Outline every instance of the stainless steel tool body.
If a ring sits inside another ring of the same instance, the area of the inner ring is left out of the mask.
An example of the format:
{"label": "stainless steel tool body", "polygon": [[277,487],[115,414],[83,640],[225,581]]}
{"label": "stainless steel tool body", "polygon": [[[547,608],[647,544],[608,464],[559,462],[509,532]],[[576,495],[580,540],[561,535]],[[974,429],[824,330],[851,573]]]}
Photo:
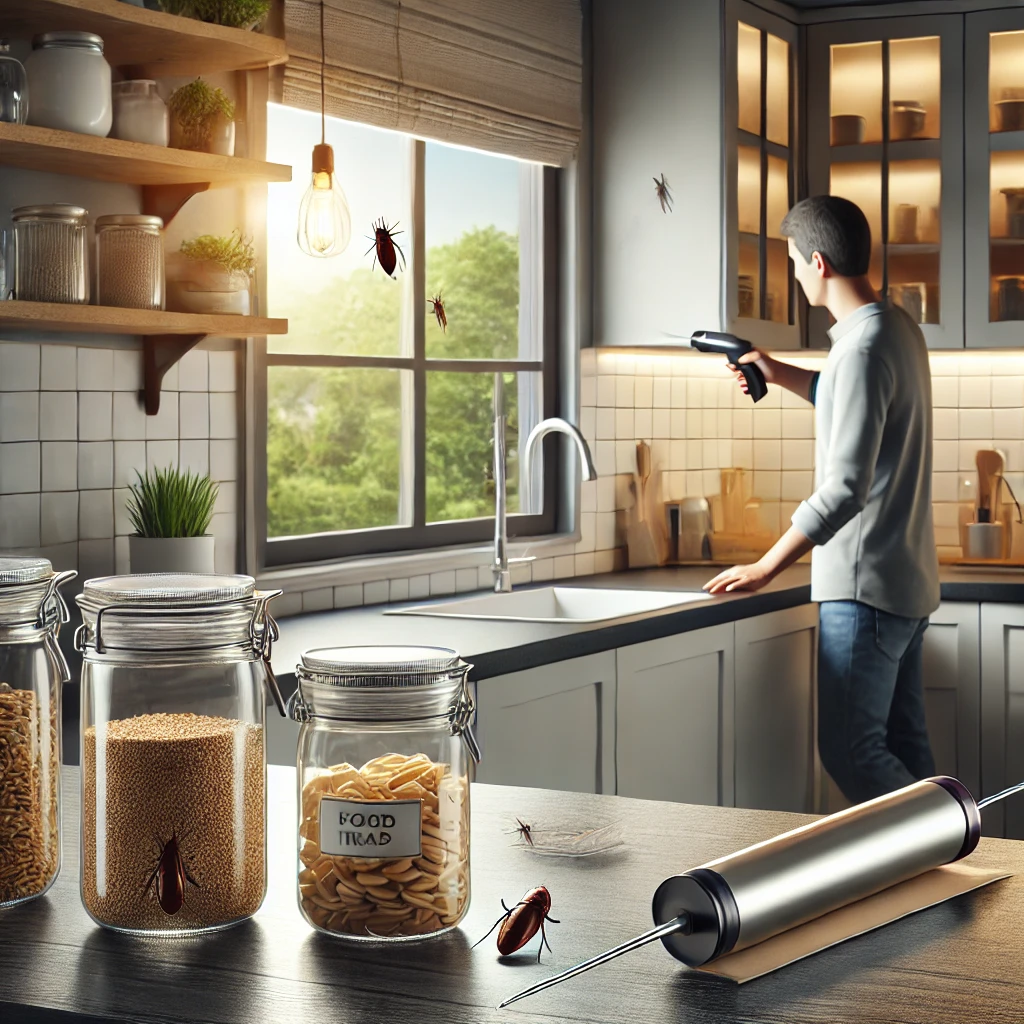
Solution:
{"label": "stainless steel tool body", "polygon": [[657,927],[686,915],[690,929],[661,937],[671,955],[691,966],[699,966],[727,953],[742,949],[941,865],[963,858],[974,849],[980,836],[980,813],[970,792],[954,779],[935,777],[827,817],[664,881],[653,896],[653,916]]}

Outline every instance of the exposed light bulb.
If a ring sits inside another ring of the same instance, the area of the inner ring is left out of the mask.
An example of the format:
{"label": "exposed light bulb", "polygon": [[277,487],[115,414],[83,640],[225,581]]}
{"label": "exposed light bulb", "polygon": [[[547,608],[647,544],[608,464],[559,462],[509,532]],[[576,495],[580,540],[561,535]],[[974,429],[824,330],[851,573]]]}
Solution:
{"label": "exposed light bulb", "polygon": [[348,247],[351,236],[351,219],[348,204],[343,190],[334,175],[334,158],[332,146],[318,143],[313,150],[311,183],[300,204],[297,237],[300,249],[306,254],[317,257],[332,257],[340,254]]}

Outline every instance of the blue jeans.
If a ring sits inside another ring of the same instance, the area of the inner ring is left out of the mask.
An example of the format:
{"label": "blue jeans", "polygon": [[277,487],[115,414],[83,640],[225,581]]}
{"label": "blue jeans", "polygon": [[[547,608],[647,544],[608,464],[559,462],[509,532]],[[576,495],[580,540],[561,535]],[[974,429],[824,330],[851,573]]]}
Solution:
{"label": "blue jeans", "polygon": [[821,762],[847,799],[856,804],[936,774],[926,728],[922,678],[922,640],[929,620],[899,617],[856,601],[828,601],[820,604],[818,695],[818,743]]}

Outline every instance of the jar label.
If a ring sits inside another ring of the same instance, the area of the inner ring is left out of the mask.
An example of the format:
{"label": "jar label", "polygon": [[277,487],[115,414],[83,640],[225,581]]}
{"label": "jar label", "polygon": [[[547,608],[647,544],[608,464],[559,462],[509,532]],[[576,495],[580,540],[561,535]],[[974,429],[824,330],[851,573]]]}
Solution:
{"label": "jar label", "polygon": [[324,795],[320,802],[320,849],[323,854],[353,858],[377,859],[381,858],[398,859],[421,856],[421,800],[367,801],[344,799]]}

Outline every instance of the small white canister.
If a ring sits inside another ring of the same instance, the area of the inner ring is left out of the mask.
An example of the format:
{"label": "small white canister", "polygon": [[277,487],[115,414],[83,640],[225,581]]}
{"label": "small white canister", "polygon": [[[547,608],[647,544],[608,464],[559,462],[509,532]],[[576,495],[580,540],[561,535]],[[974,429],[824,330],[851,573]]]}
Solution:
{"label": "small white canister", "polygon": [[167,147],[169,142],[169,116],[167,107],[158,92],[156,82],[151,80],[127,80],[113,84],[113,127],[110,136],[123,140]]}
{"label": "small white canister", "polygon": [[57,31],[35,36],[32,51],[25,63],[28,78],[30,99],[29,123],[38,126],[104,137],[110,133],[112,121],[111,70],[103,55],[103,39],[91,33],[71,31]]}

